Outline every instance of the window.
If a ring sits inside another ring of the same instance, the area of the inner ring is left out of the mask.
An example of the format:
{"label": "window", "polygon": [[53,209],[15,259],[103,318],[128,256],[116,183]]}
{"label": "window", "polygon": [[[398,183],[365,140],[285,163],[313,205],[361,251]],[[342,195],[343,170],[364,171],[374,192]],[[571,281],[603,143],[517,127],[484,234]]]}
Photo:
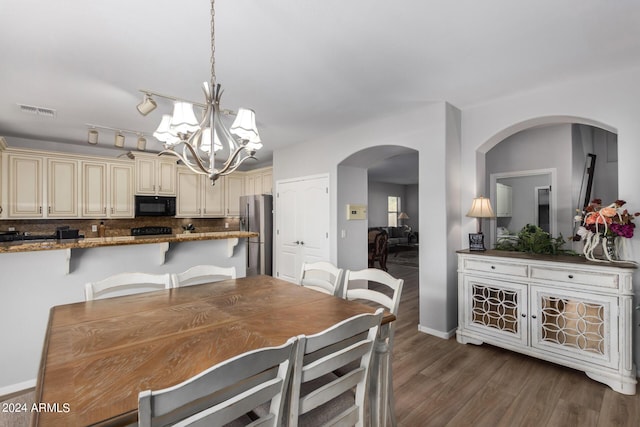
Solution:
{"label": "window", "polygon": [[398,220],[398,216],[400,212],[401,205],[400,201],[400,197],[392,196],[388,196],[388,227],[396,227]]}

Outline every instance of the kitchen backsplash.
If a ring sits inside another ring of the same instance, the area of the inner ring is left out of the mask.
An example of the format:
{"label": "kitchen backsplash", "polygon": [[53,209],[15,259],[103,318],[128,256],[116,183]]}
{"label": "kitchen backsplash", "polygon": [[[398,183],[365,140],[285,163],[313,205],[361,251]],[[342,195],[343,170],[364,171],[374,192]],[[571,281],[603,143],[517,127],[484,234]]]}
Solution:
{"label": "kitchen backsplash", "polygon": [[[92,232],[92,225],[98,226],[103,221],[106,227],[106,237],[121,236],[131,236],[131,228],[150,226],[165,227],[171,227],[175,235],[183,232],[183,226],[193,224],[196,232],[235,231],[240,230],[239,218],[192,218],[150,217],[139,217],[127,219],[79,219],[57,220],[50,219],[28,220],[0,220],[0,231],[8,231],[12,226],[17,232],[36,234],[54,234],[58,227],[67,226],[71,229],[78,229],[80,234],[86,237],[98,237],[98,231]],[[224,226],[228,223],[228,228]]]}

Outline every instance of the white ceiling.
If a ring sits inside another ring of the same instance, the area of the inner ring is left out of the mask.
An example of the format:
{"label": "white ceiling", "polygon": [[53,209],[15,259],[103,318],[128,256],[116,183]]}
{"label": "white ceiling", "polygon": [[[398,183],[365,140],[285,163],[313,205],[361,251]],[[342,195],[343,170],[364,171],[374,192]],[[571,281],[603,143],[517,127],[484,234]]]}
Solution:
{"label": "white ceiling", "polygon": [[[269,161],[272,149],[298,143],[419,103],[445,100],[460,109],[553,82],[640,65],[640,1],[634,0],[395,0],[218,0],[216,7],[216,67],[218,82],[224,86],[223,108],[255,108],[265,149],[258,154],[262,161]],[[0,0],[0,136],[41,140],[43,150],[53,141],[86,147],[87,123],[152,133],[163,114],[171,111],[170,103],[159,100],[159,108],[145,118],[134,109],[141,99],[140,88],[202,102],[201,83],[209,79],[209,2],[205,0]],[[18,103],[55,109],[54,119],[19,112]],[[113,134],[101,133],[100,145],[112,146]],[[148,151],[160,151],[160,145],[148,135]],[[126,149],[134,149],[134,137],[129,137]]]}

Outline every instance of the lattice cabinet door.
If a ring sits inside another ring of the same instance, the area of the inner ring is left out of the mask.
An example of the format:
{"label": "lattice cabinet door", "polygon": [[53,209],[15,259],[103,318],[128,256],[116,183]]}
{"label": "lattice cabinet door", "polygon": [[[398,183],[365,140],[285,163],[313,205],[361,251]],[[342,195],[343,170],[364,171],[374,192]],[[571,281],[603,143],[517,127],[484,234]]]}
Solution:
{"label": "lattice cabinet door", "polygon": [[586,361],[617,369],[619,364],[618,333],[618,298],[613,296],[593,295],[532,285],[530,289],[531,317],[531,346],[537,349],[543,350],[567,357]]}
{"label": "lattice cabinet door", "polygon": [[484,278],[467,276],[464,280],[464,296],[465,300],[464,328],[473,331],[492,336],[503,341],[519,345],[528,345],[527,312],[527,285],[514,282],[508,282]]}

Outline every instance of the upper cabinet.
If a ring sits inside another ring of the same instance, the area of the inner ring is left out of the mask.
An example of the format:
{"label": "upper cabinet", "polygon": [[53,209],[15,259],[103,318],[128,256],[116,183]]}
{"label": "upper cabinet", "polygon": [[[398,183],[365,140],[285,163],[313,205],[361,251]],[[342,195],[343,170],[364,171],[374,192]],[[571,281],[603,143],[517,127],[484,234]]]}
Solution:
{"label": "upper cabinet", "polygon": [[193,218],[202,217],[219,217],[225,215],[225,209],[224,186],[222,182],[218,182],[212,186],[208,177],[204,175],[196,174],[184,167],[179,167],[177,173],[177,203],[176,216]]}
{"label": "upper cabinet", "polygon": [[90,161],[81,161],[81,207],[81,216],[92,218],[134,218],[133,190],[134,170],[133,164],[129,163]]}
{"label": "upper cabinet", "polygon": [[135,194],[144,195],[151,195],[176,196],[176,168],[177,166],[175,157],[160,157],[156,155],[140,153],[135,153],[135,165],[136,179]]}
{"label": "upper cabinet", "polygon": [[273,180],[272,167],[271,167],[252,170],[247,172],[246,171],[244,189],[244,194],[248,195],[263,194],[273,194]]}
{"label": "upper cabinet", "polygon": [[496,206],[496,217],[512,217],[512,187],[510,186],[499,183],[496,183]]}
{"label": "upper cabinet", "polygon": [[134,162],[126,160],[112,160],[104,158],[19,149],[8,149],[2,153],[1,171],[2,185],[0,189],[0,204],[5,212],[0,212],[0,218],[21,219],[48,218],[54,219],[87,218],[134,218]]}
{"label": "upper cabinet", "polygon": [[221,182],[215,184],[218,185],[224,184],[226,213],[225,214],[229,216],[240,216],[240,198],[244,193],[244,176],[239,174],[231,174],[221,178]]}
{"label": "upper cabinet", "polygon": [[44,217],[43,208],[43,165],[44,158],[41,156],[9,153],[7,156],[8,180],[8,216],[16,218],[40,218]]}
{"label": "upper cabinet", "polygon": [[55,157],[47,159],[47,217],[52,218],[63,218],[78,217],[78,161]]}

